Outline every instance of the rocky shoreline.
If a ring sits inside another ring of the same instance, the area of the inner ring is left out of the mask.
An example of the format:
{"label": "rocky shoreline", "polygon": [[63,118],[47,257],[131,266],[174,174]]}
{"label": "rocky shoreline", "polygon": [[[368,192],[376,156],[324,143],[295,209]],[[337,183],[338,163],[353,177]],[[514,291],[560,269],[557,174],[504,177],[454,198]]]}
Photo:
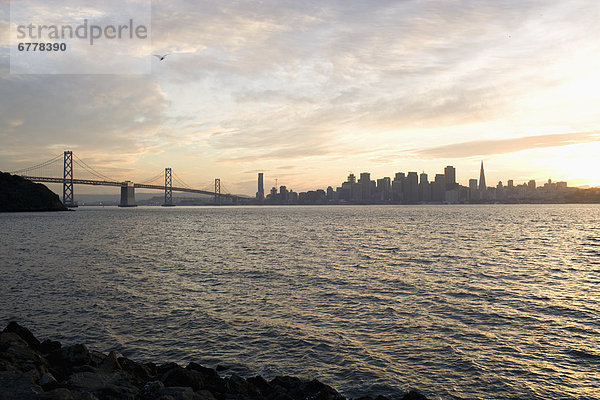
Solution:
{"label": "rocky shoreline", "polygon": [[[64,347],[58,341],[46,340],[41,342],[27,329],[14,322],[10,322],[0,335],[0,400],[26,400],[30,399],[77,400],[129,399],[134,400],[346,400],[343,396],[334,389],[316,380],[310,381],[288,376],[278,376],[270,381],[258,376],[245,379],[235,374],[222,378],[216,370],[191,362],[185,368],[174,363],[160,364],[135,362],[114,352],[107,354],[88,349],[83,343]],[[425,396],[415,391],[410,391],[400,400],[426,400]],[[375,398],[363,397],[357,400],[391,400],[383,396]]]}
{"label": "rocky shoreline", "polygon": [[36,183],[18,176],[7,173],[0,172],[0,212],[29,212],[52,211],[66,211],[68,210],[60,200],[59,196],[54,193],[44,185],[40,183]]}

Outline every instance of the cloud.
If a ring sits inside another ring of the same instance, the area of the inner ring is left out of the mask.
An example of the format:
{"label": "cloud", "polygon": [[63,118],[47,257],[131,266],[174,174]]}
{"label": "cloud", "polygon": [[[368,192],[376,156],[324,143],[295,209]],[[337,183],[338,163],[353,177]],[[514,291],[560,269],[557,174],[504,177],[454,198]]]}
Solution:
{"label": "cloud", "polygon": [[94,154],[98,158],[109,158],[113,160],[131,159],[132,155],[151,152],[162,140],[156,135],[163,121],[167,100],[157,84],[144,77],[106,76],[56,76],[49,79],[45,76],[8,75],[0,78],[0,91],[4,99],[0,112],[0,131],[5,155],[21,158],[26,155],[37,160],[41,157],[50,156],[56,144],[80,148],[83,153]]}
{"label": "cloud", "polygon": [[465,158],[470,157],[509,153],[540,148],[564,146],[573,144],[600,141],[600,131],[593,132],[583,132],[556,134],[539,135],[513,138],[501,139],[480,140],[458,143],[419,150],[415,150],[411,152],[414,155],[426,158]]}
{"label": "cloud", "polygon": [[[487,4],[464,2],[459,8],[454,3],[406,1],[353,2],[352,7],[338,0],[318,3],[267,1],[256,8],[227,2],[185,8],[176,2],[160,2],[154,9],[153,41],[161,46],[185,49],[184,53],[171,59],[168,68],[173,83],[197,86],[199,94],[219,93],[218,101],[224,105],[216,115],[202,116],[214,122],[192,133],[201,136],[206,131],[210,147],[220,154],[220,159],[257,161],[262,157],[306,157],[340,152],[339,142],[349,141],[346,131],[359,128],[373,137],[386,130],[406,131],[415,128],[444,127],[497,119],[509,114],[524,94],[562,82],[563,76],[544,67],[561,57],[562,48],[557,38],[566,39],[562,23],[556,23],[556,9],[536,2],[501,1]],[[547,32],[545,40],[539,40],[537,29],[539,14],[546,14],[545,20],[556,28]],[[582,9],[574,3],[573,10],[560,10],[568,14]],[[190,34],[191,21],[196,21],[194,35]]]}
{"label": "cloud", "polygon": [[[598,63],[600,29],[594,1],[575,0],[561,4],[534,0],[481,2],[461,2],[405,0],[312,1],[272,0],[256,3],[228,1],[158,0],[152,1],[152,51],[172,54],[162,63],[153,58],[153,75],[144,77],[127,76],[9,76],[7,62],[0,58],[0,129],[1,153],[13,160],[42,155],[55,143],[76,146],[106,164],[112,159],[125,163],[145,154],[163,151],[178,160],[191,153],[219,168],[248,163],[236,171],[292,165],[305,170],[318,164],[311,157],[342,163],[354,156],[380,163],[394,163],[398,152],[412,158],[468,157],[586,140],[586,134],[572,134],[567,138],[551,135],[514,139],[474,140],[473,131],[490,132],[505,122],[526,135],[560,125],[564,131],[589,132],[598,128],[592,110],[596,94],[582,96],[581,107],[566,97],[546,95],[554,87],[566,87]],[[459,132],[456,145],[439,146],[445,130]],[[573,65],[572,52],[585,50],[587,64]],[[564,104],[572,105],[564,115],[547,110],[565,110]],[[424,149],[406,153],[404,149],[418,146]],[[578,87],[595,87],[584,82]],[[95,62],[91,57],[82,64]]]}

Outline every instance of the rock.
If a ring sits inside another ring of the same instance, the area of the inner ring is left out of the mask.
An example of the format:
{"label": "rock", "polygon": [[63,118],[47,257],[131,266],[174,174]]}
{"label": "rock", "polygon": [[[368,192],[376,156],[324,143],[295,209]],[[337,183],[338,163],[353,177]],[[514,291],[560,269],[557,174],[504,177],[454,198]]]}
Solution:
{"label": "rock", "polygon": [[14,332],[6,332],[6,328],[1,335],[0,333],[0,347],[2,350],[3,370],[18,370],[24,372],[33,369],[37,369],[41,371],[43,367],[47,364],[40,354],[31,347],[29,345],[20,335]]}
{"label": "rock", "polygon": [[21,177],[7,173],[0,172],[0,186],[2,189],[0,192],[0,212],[33,211],[66,211],[66,209],[60,200],[59,196],[48,189],[45,185],[27,180]]}
{"label": "rock", "polygon": [[12,332],[2,332],[0,335],[0,351],[5,352],[12,344],[20,344],[29,347],[25,341],[17,334]]}
{"label": "rock", "polygon": [[193,390],[189,387],[164,387],[159,391],[159,395],[158,399],[163,400],[161,399],[178,400],[195,400],[195,395]]}
{"label": "rock", "polygon": [[67,382],[68,389],[91,393],[100,398],[108,398],[129,399],[134,400],[139,391],[137,387],[130,383],[125,373],[121,371],[104,374],[89,372],[76,373],[70,376]]}
{"label": "rock", "polygon": [[88,365],[92,366],[92,359],[89,351],[86,345],[82,344],[78,344],[69,346],[53,352],[47,357],[53,367],[64,368],[72,368],[76,366]]}
{"label": "rock", "polygon": [[413,390],[410,390],[409,393],[405,394],[402,398],[402,400],[427,400],[427,397],[417,391]]}
{"label": "rock", "polygon": [[74,396],[72,392],[67,389],[63,388],[58,388],[48,391],[47,391],[38,395],[38,400],[74,400]]}
{"label": "rock", "polygon": [[135,362],[129,359],[124,357],[117,358],[117,360],[123,371],[127,374],[129,378],[136,386],[141,387],[148,381],[156,380],[157,375],[156,368],[155,364],[143,364]]}
{"label": "rock", "polygon": [[274,378],[270,383],[271,386],[275,393],[280,395],[284,394],[296,400],[303,400],[307,399],[316,400],[345,400],[345,398],[335,390],[329,386],[324,384],[317,380],[307,381],[294,377],[284,376]]}
{"label": "rock", "polygon": [[[71,391],[71,392],[73,396],[74,400],[100,400],[98,397],[91,393],[85,392],[75,391]],[[112,396],[107,398],[111,400],[112,400],[116,397]],[[117,397],[115,398],[117,399],[121,399],[121,397]]]}
{"label": "rock", "polygon": [[201,383],[202,388],[210,391],[214,393],[223,393],[227,392],[225,380],[221,378],[215,370],[208,368],[192,362],[185,368],[198,378]]}
{"label": "rock", "polygon": [[200,390],[195,393],[195,400],[216,400],[215,396],[209,391],[207,390]]}
{"label": "rock", "polygon": [[39,351],[40,347],[40,342],[35,337],[28,329],[21,326],[17,322],[11,321],[3,331],[3,333],[14,333],[18,335],[22,340],[26,342],[28,346],[35,350]]}
{"label": "rock", "polygon": [[[118,400],[123,399],[138,400],[346,400],[343,396],[331,387],[317,380],[310,381],[288,376],[279,376],[268,382],[261,375],[246,379],[236,374],[222,379],[216,370],[191,362],[184,368],[173,362],[158,366],[152,363],[138,363],[113,352],[106,354],[88,349],[83,343],[62,348],[60,343],[47,340],[41,343],[26,329],[15,323],[11,323],[0,334],[0,400],[46,399],[51,400]],[[413,390],[403,396],[402,400],[426,400],[425,396]],[[374,400],[390,400],[383,396],[379,396]],[[356,400],[373,400],[369,396]]]}
{"label": "rock", "polygon": [[[58,388],[53,390],[39,394],[37,398],[39,400],[99,400],[99,398],[93,394],[85,392],[77,391],[71,391],[65,388]],[[115,397],[111,397],[111,399],[115,399]]]}
{"label": "rock", "polygon": [[157,375],[162,375],[169,371],[173,369],[182,368],[176,363],[171,362],[171,363],[164,364],[160,365],[156,368],[157,372]]}
{"label": "rock", "polygon": [[140,393],[140,400],[152,400],[158,398],[160,390],[164,388],[164,384],[160,381],[150,381],[145,384],[142,389]]}
{"label": "rock", "polygon": [[117,370],[121,370],[123,369],[120,364],[118,360],[117,353],[113,351],[111,351],[104,359],[99,365],[99,369],[102,371],[108,372],[112,372]]}
{"label": "rock", "polygon": [[60,342],[58,341],[54,341],[47,339],[41,343],[40,347],[40,351],[41,353],[46,355],[58,350],[60,350],[62,346]]}
{"label": "rock", "polygon": [[204,383],[201,379],[201,377],[185,369],[178,366],[177,368],[174,368],[167,372],[161,377],[161,381],[164,383],[165,387],[191,387],[194,391],[198,390],[202,387]]}
{"label": "rock", "polygon": [[270,386],[268,382],[261,376],[254,376],[256,377],[251,377],[247,379],[246,379],[248,383],[254,386],[263,397],[267,395],[270,391]]}
{"label": "rock", "polygon": [[345,398],[333,388],[315,379],[308,384],[308,390],[315,394],[313,396],[314,399],[327,399],[344,400]]}
{"label": "rock", "polygon": [[48,391],[56,388],[58,384],[57,380],[55,378],[51,373],[47,372],[42,375],[39,380],[38,383],[43,389],[44,391]]}
{"label": "rock", "polygon": [[214,369],[208,368],[194,362],[190,362],[186,367],[186,369],[195,371],[200,372],[203,376],[210,377],[219,378],[218,374]]}
{"label": "rock", "polygon": [[34,382],[40,377],[34,369],[26,372],[16,371],[4,371],[0,372],[0,400],[29,400],[36,397],[36,395],[43,392],[42,388]]}
{"label": "rock", "polygon": [[92,350],[89,351],[89,356],[91,361],[89,365],[99,367],[106,358],[107,356],[106,354],[98,351]]}
{"label": "rock", "polygon": [[229,393],[243,395],[243,396],[255,398],[260,396],[260,392],[255,386],[236,374],[232,374],[226,381],[225,385]]}

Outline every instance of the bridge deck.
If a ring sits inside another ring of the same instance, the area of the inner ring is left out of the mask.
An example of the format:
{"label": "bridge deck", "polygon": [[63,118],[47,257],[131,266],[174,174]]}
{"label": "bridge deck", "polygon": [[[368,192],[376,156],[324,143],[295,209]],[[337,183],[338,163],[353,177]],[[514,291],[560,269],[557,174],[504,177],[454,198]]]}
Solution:
{"label": "bridge deck", "polygon": [[[71,179],[43,177],[23,176],[20,177],[36,182],[58,183],[62,184],[66,181],[71,182],[74,184],[78,184],[100,186],[114,186],[119,187],[125,185],[125,182],[79,179]],[[204,190],[172,186],[171,191],[194,193],[202,194],[211,196],[218,195],[232,198],[237,196],[229,194],[217,193]],[[157,190],[165,190],[165,186],[145,184],[139,184],[133,183],[134,188],[139,188]]]}

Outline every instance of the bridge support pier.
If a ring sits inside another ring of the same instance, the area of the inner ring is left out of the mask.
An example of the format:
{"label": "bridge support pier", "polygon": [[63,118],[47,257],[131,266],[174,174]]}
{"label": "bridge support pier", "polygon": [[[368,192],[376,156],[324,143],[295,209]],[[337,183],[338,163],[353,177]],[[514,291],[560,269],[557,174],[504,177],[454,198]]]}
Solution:
{"label": "bridge support pier", "polygon": [[119,207],[136,207],[135,198],[135,188],[134,183],[130,181],[127,181],[122,183],[121,190],[121,198],[120,202]]}

